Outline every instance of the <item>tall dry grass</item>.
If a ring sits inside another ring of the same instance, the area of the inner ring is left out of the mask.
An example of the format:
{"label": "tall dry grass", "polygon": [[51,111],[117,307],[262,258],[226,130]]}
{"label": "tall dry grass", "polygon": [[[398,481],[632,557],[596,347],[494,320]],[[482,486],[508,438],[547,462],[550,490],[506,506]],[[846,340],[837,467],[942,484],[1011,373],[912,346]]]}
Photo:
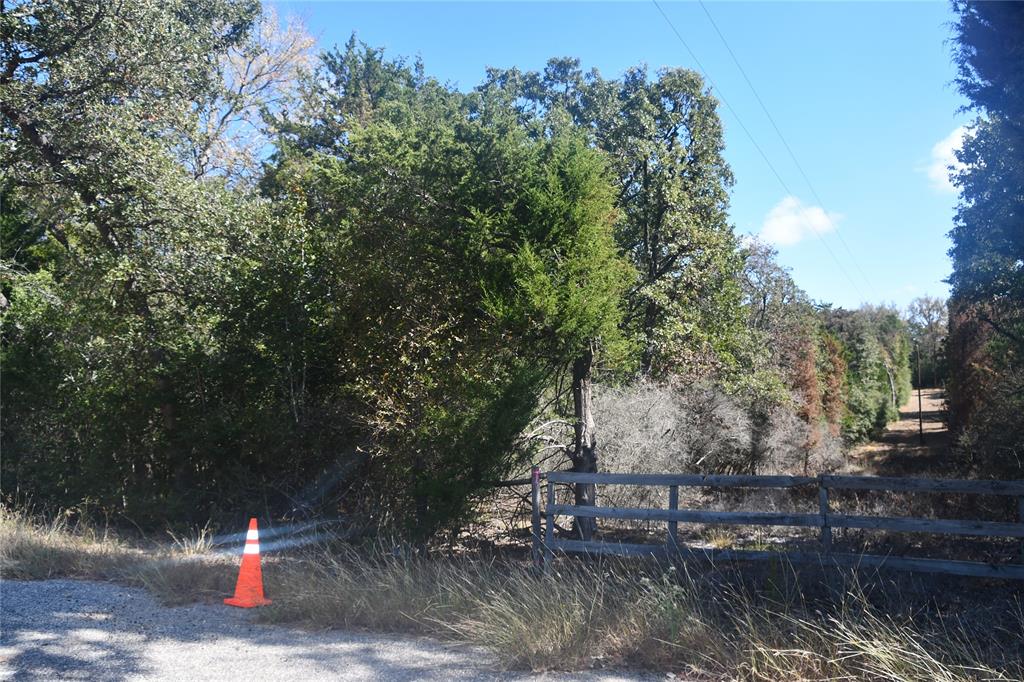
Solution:
{"label": "tall dry grass", "polygon": [[65,515],[44,521],[0,507],[0,576],[6,579],[33,580],[55,578],[73,578],[108,581],[147,588],[165,605],[175,605],[218,598],[232,589],[234,578],[231,574],[232,558],[209,552],[208,536],[200,530],[194,537],[172,536],[172,543],[154,548],[142,549],[118,538],[107,530],[81,521],[71,523]]}
{"label": "tall dry grass", "polygon": [[317,571],[284,571],[274,582],[275,594],[288,594],[260,615],[270,622],[302,622],[315,627],[359,627],[416,632],[466,641],[492,649],[509,668],[574,670],[613,665],[679,671],[715,679],[760,680],[1024,680],[1024,619],[1019,608],[1006,610],[1005,620],[987,622],[985,631],[975,632],[953,614],[923,614],[903,606],[898,616],[879,609],[855,576],[840,576],[834,595],[809,601],[799,576],[782,568],[766,583],[712,582],[707,576],[635,563],[562,561],[553,575],[539,575],[525,566],[467,560],[417,560],[380,553],[347,555],[324,554],[304,560]]}
{"label": "tall dry grass", "polygon": [[[1002,604],[973,618],[969,607],[947,611],[926,601],[917,603],[898,589],[882,590],[851,575],[805,576],[782,564],[752,578],[724,570],[693,572],[646,563],[558,561],[552,574],[542,575],[516,561],[461,558],[418,557],[384,546],[360,550],[324,544],[265,560],[264,576],[274,604],[258,612],[263,621],[323,628],[357,628],[391,632],[412,632],[487,646],[508,668],[578,670],[601,666],[635,666],[717,680],[894,680],[907,681],[1024,680],[1024,617],[1019,599],[1004,583],[990,586],[1007,597]],[[0,571],[5,578],[38,579],[62,576],[109,580],[146,587],[167,603],[220,598],[232,589],[237,558],[213,555],[203,533],[156,550],[141,550],[88,528],[71,528],[60,522],[41,524],[7,512],[0,514]]]}

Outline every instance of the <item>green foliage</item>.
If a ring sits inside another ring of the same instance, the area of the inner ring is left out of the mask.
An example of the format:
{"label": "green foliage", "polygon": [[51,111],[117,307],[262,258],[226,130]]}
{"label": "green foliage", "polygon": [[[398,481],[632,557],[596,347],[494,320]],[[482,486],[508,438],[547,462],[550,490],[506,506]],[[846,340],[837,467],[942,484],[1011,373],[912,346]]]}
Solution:
{"label": "green foliage", "polygon": [[664,377],[669,373],[714,376],[740,385],[746,377],[742,355],[747,347],[739,278],[744,263],[726,213],[732,176],[723,156],[722,128],[715,101],[696,72],[685,69],[665,69],[651,79],[645,67],[630,68],[620,79],[606,80],[595,70],[583,74],[577,59],[551,59],[542,73],[492,69],[479,91],[484,112],[495,98],[513,107],[534,136],[544,136],[569,126],[587,135],[592,145],[606,152],[616,184],[616,242],[635,265],[635,280],[627,295],[624,330],[637,343],[640,371]]}
{"label": "green foliage", "polygon": [[802,405],[805,418],[813,424],[820,416],[821,399],[815,362],[817,341],[821,323],[810,299],[796,284],[787,270],[776,262],[777,252],[769,245],[753,239],[743,248],[744,264],[742,282],[748,341],[744,358],[745,393],[754,396],[755,402],[773,404],[789,402],[791,391]]}
{"label": "green foliage", "polygon": [[[145,138],[117,129],[132,113],[117,108],[113,127],[95,137],[97,148],[118,148],[134,161],[59,178],[67,193],[45,199],[68,216],[55,223],[75,257],[14,280],[4,336],[5,385],[5,485],[63,505],[88,501],[135,518],[207,516],[253,496],[303,508],[344,486],[351,493],[343,504],[427,534],[463,519],[473,499],[517,458],[514,442],[533,414],[546,380],[594,343],[610,362],[623,355],[620,299],[632,275],[613,243],[612,193],[604,158],[570,132],[532,140],[500,106],[486,116],[472,116],[465,97],[355,44],[324,61],[331,87],[306,90],[312,111],[334,110],[319,122],[285,126],[278,160],[263,182],[269,204],[192,177],[173,159],[188,137],[177,133]],[[54,173],[47,157],[57,148],[11,128],[24,149],[18,180]],[[186,119],[191,103],[185,96],[160,103],[168,125]],[[6,220],[4,229],[40,242],[29,222]],[[92,40],[129,41],[134,38],[102,34]],[[205,85],[188,92],[192,100],[206,96]]]}
{"label": "green foliage", "polygon": [[331,304],[339,318],[338,347],[345,358],[344,389],[361,404],[360,419],[373,435],[371,469],[384,498],[383,506],[400,519],[414,521],[421,533],[462,519],[472,499],[515,464],[514,442],[535,413],[537,397],[550,377],[595,341],[607,349],[608,360],[621,345],[619,301],[631,275],[612,242],[612,194],[602,157],[568,131],[534,141],[497,105],[484,116],[472,116],[465,98],[396,64],[385,65],[379,53],[352,45],[324,61],[332,88],[323,96],[339,106],[336,117],[318,126],[289,129],[291,155],[284,155],[273,180],[278,188],[294,182],[308,198],[308,220],[314,232],[337,233],[345,244],[341,252],[323,254],[343,283]]}
{"label": "green foliage", "polygon": [[1024,267],[1024,98],[1024,4],[958,0],[952,5],[959,18],[954,27],[953,55],[959,69],[958,86],[978,115],[957,156],[962,166],[953,176],[961,196],[950,235],[952,260],[949,340],[951,422],[960,432],[969,460],[985,474],[1019,476],[1024,434],[1019,416],[1024,404]]}
{"label": "green foliage", "polygon": [[858,442],[881,434],[888,422],[898,418],[899,408],[909,397],[911,388],[910,341],[907,326],[895,309],[867,306],[855,311],[824,309],[825,327],[840,345],[846,370],[844,385],[846,408],[842,423],[843,434],[849,441]]}
{"label": "green foliage", "polygon": [[993,117],[978,120],[964,140],[963,148],[958,152],[959,161],[967,166],[954,177],[955,184],[961,189],[961,199],[950,235],[953,245],[950,252],[953,262],[953,271],[950,277],[954,296],[968,301],[995,303],[1002,314],[1012,316],[1015,324],[1020,322],[1020,301],[1024,300],[1024,273],[1019,264],[1024,256],[1024,231],[1020,228],[1024,215],[1024,125]]}
{"label": "green foliage", "polygon": [[[758,397],[761,406],[793,402],[801,418],[810,425],[826,427],[836,436],[840,431],[848,441],[856,442],[880,435],[888,423],[898,417],[898,409],[910,395],[910,328],[894,310],[868,306],[852,311],[814,305],[785,270],[776,263],[774,249],[755,240],[745,247],[744,296],[750,333],[756,341],[747,366],[751,368],[749,386],[758,386],[759,390],[746,392]],[[813,434],[807,446],[812,447],[817,436]],[[777,387],[774,391],[764,390],[765,385]]]}
{"label": "green foliage", "polygon": [[[189,144],[197,107],[217,91],[215,62],[227,49],[243,40],[259,6],[252,2],[205,0],[198,2],[146,2],[88,5],[73,2],[13,3],[3,12],[4,69],[0,76],[4,168],[14,201],[4,201],[5,231],[14,207],[20,207],[14,228],[49,255],[30,266],[14,254],[11,306],[3,315],[4,489],[40,494],[41,500],[66,505],[88,501],[144,517],[158,513],[206,513],[192,504],[224,481],[208,475],[211,460],[226,460],[220,444],[199,436],[211,413],[205,373],[216,351],[214,293],[226,288],[231,249],[252,216],[251,203],[214,182],[196,182],[179,161]],[[46,237],[26,228],[43,224]]]}
{"label": "green foliage", "polygon": [[[5,269],[14,270],[8,276],[23,272],[34,272],[47,265],[52,264],[62,256],[62,250],[59,243],[48,235],[46,225],[41,216],[34,215],[18,198],[12,183],[6,178],[0,175],[0,261]],[[5,286],[4,294],[9,296],[10,290]]]}
{"label": "green foliage", "polygon": [[171,518],[182,521],[249,512],[255,501],[273,511],[304,515],[327,505],[362,521],[399,527],[424,538],[466,522],[476,499],[530,455],[525,429],[546,408],[565,416],[565,375],[592,355],[604,376],[648,375],[718,383],[758,422],[782,402],[797,405],[803,422],[836,424],[848,402],[846,430],[855,439],[886,423],[907,382],[905,329],[888,310],[830,313],[825,323],[769,251],[738,243],[726,216],[730,176],[714,99],[694,71],[632,69],[616,81],[582,71],[574,60],[552,60],[542,74],[492,70],[483,86],[466,95],[427,77],[421,65],[392,59],[356,41],[322,55],[318,70],[296,83],[289,105],[263,107],[276,146],[255,190],[247,173],[218,177],[208,156],[223,140],[210,133],[209,117],[242,100],[250,119],[259,97],[227,97],[224,65],[232,53],[257,54],[258,6],[251,0],[212,0],[85,5],[59,0],[48,3],[15,2],[2,18],[5,62],[0,69],[4,177],[0,183],[3,293],[3,488],[59,505],[90,505],[143,522]]}
{"label": "green foliage", "polygon": [[1005,341],[1024,352],[1024,252],[1024,128],[1024,72],[1019,68],[1024,55],[1024,7],[1016,3],[988,3],[963,1],[953,3],[960,19],[955,27],[954,57],[959,67],[958,85],[979,115],[957,156],[963,167],[952,177],[961,194],[951,234],[953,270],[950,280],[957,303],[977,304],[980,319]]}
{"label": "green foliage", "polygon": [[1024,57],[1024,43],[1021,39],[1024,28],[1024,9],[1017,3],[991,3],[974,0],[953,0],[952,7],[959,17],[954,26],[953,56],[959,70],[957,84],[962,93],[969,99],[972,107],[1014,122],[1019,126],[1024,119],[1024,74],[1019,67]]}

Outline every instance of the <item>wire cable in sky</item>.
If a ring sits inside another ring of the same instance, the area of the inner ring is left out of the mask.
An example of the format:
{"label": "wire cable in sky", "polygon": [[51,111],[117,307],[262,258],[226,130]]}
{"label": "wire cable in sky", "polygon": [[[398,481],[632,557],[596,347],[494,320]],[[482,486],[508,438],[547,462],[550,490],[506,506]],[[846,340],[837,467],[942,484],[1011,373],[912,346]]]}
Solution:
{"label": "wire cable in sky", "polygon": [[[812,182],[795,155],[791,147],[764,103],[757,90],[736,56],[728,42],[707,8],[703,0],[697,0],[724,46],[758,102],[761,108],[777,134],[794,164],[807,185],[814,199],[827,216],[828,213]],[[852,263],[868,286],[872,294],[879,298],[870,280],[862,270],[839,229],[838,225],[833,223],[834,231],[850,258]]]}
{"label": "wire cable in sky", "polygon": [[[775,167],[724,95],[680,33],[657,0],[651,0],[679,41],[689,54],[707,82],[718,93],[718,97],[729,111],[744,132],[788,196],[796,196],[789,188]],[[818,231],[812,230],[855,291],[862,301],[867,300],[854,280]],[[835,227],[835,223],[829,218],[830,223]]]}

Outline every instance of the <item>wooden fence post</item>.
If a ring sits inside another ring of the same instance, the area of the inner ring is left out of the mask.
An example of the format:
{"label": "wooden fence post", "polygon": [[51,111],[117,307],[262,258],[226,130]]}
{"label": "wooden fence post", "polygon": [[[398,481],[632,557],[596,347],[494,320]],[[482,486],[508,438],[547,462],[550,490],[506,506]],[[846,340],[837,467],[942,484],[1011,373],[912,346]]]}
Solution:
{"label": "wooden fence post", "polygon": [[540,472],[539,466],[534,465],[531,470],[531,524],[532,528],[531,536],[532,562],[535,567],[540,567],[542,562],[541,549]]}
{"label": "wooden fence post", "polygon": [[555,496],[554,483],[549,479],[547,485],[547,503],[545,509],[545,536],[544,559],[543,563],[545,572],[549,572],[554,558],[553,552],[554,532],[554,514],[552,510],[555,503]]}
{"label": "wooden fence post", "polygon": [[[678,552],[678,521],[668,521],[668,527],[667,548],[670,554],[674,554]],[[669,509],[673,511],[678,511],[678,485],[669,485]]]}
{"label": "wooden fence post", "polygon": [[821,517],[821,530],[820,541],[824,552],[831,552],[832,538],[831,528],[829,520],[829,497],[828,490],[820,476],[818,481],[819,489],[819,510]]}

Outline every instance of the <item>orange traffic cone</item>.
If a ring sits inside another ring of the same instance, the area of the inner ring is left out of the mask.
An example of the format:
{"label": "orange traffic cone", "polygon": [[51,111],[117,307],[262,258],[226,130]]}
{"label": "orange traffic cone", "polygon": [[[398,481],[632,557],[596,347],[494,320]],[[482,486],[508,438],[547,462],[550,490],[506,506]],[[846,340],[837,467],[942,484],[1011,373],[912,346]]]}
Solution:
{"label": "orange traffic cone", "polygon": [[255,607],[270,604],[271,600],[264,598],[259,547],[258,530],[256,518],[251,518],[249,525],[234,597],[225,599],[224,604],[245,608]]}

